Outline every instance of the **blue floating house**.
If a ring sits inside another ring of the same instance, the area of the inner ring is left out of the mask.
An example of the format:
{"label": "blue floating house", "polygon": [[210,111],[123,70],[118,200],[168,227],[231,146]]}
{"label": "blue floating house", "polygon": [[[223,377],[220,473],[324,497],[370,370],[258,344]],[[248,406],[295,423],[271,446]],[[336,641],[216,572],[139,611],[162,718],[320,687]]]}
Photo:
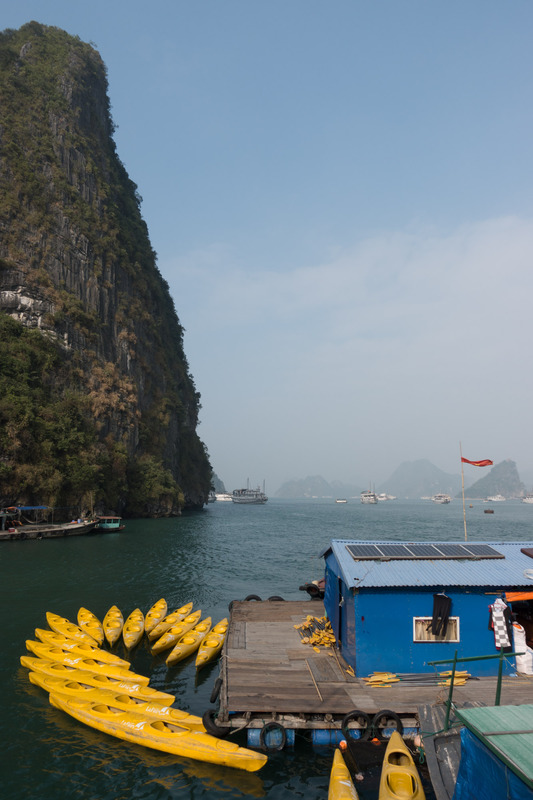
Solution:
{"label": "blue floating house", "polygon": [[[500,653],[501,643],[500,619],[492,609],[500,606],[504,609],[511,641],[504,649],[509,652],[513,649],[512,619],[522,629],[528,644],[533,647],[533,542],[472,543],[444,542],[419,542],[334,540],[322,554],[325,560],[325,608],[343,657],[353,668],[357,676],[364,676],[376,671],[385,671],[410,673],[428,671],[428,662],[453,658],[456,651],[459,658]],[[498,658],[468,663],[470,673],[477,676],[497,675]],[[504,669],[506,673],[514,672],[514,666],[506,660]]]}

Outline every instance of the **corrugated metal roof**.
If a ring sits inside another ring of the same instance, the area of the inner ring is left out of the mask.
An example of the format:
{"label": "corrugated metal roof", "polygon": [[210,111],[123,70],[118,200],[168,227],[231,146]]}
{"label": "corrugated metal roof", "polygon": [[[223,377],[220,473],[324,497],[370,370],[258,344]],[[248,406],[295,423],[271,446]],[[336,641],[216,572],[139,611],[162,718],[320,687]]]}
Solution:
{"label": "corrugated metal roof", "polygon": [[478,707],[467,709],[456,709],[455,713],[464,724],[477,736],[529,786],[533,788],[533,705],[524,704],[519,706],[510,706]]}
{"label": "corrugated metal roof", "polygon": [[[388,541],[384,542],[353,540],[332,540],[331,549],[339,565],[344,581],[349,588],[450,586],[481,586],[494,587],[498,589],[526,587],[533,589],[533,559],[520,552],[522,548],[533,547],[533,542],[482,542],[476,543],[489,545],[503,555],[504,559],[488,559],[468,560],[464,559],[428,560],[419,559],[385,560],[354,560],[346,548],[347,545],[367,544],[409,544],[409,542]],[[450,542],[432,542],[432,544],[458,544]],[[531,578],[525,574],[529,569]]]}

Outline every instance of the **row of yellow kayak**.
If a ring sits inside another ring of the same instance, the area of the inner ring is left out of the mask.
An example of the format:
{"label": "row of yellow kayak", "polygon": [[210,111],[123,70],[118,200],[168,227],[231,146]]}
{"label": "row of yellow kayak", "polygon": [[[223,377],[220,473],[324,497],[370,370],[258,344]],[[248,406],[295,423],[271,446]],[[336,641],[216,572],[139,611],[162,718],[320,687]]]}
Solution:
{"label": "row of yellow kayak", "polygon": [[53,630],[78,639],[80,634],[73,629],[78,628],[100,647],[106,641],[112,647],[122,637],[125,646],[128,651],[135,648],[145,633],[152,644],[151,649],[154,654],[170,650],[166,660],[167,666],[172,666],[197,651],[196,665],[197,669],[213,660],[221,651],[228,628],[228,621],[226,617],[213,627],[211,617],[201,618],[201,610],[193,611],[193,602],[186,604],[169,613],[166,601],[162,598],[155,603],[145,616],[138,607],[124,620],[123,614],[117,606],[113,605],[106,614],[102,622],[89,610],[83,607],[78,611],[77,626],[69,622],[63,622],[55,615],[49,614],[48,623]]}
{"label": "row of yellow kayak", "polygon": [[[394,730],[387,745],[382,766],[379,790],[379,800],[425,800],[425,795],[421,780],[410,751],[398,732]],[[343,757],[341,749],[336,749],[330,776],[328,800],[357,800],[359,796],[356,790],[349,770]]]}
{"label": "row of yellow kayak", "polygon": [[[130,662],[100,647],[107,640],[105,623],[99,624],[97,618],[85,609],[79,609],[78,625],[49,611],[46,616],[50,630],[36,628],[36,640],[27,640],[26,645],[31,654],[21,656],[21,664],[30,670],[29,678],[32,683],[47,691],[52,705],[91,727],[121,739],[171,754],[251,771],[259,770],[268,759],[265,755],[207,734],[201,718],[172,707],[174,696],[150,687],[148,677],[132,672]],[[179,640],[190,655],[203,642],[207,648],[206,657],[211,658],[219,644],[204,641],[211,635],[211,623],[206,620],[200,638],[195,637],[194,642],[183,641],[189,634],[184,634]],[[109,615],[112,631],[116,634],[120,619],[116,613]],[[159,613],[160,620],[148,619],[150,631],[165,620],[166,613]],[[150,613],[142,621],[143,632]],[[169,622],[169,627],[173,627],[174,619]],[[118,640],[123,627],[114,640]]]}

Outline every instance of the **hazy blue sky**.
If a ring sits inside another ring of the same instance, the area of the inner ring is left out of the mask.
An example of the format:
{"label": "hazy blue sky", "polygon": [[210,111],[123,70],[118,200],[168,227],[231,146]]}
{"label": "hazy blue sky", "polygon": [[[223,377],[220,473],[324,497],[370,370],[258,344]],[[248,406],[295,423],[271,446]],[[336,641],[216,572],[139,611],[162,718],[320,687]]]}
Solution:
{"label": "hazy blue sky", "polygon": [[[426,458],[447,472],[459,472],[459,440],[466,458],[514,459],[523,478],[533,484],[532,407],[533,202],[532,3],[527,1],[340,0],[157,0],[153,3],[111,0],[18,0],[2,11],[3,28],[17,28],[32,19],[62,28],[95,45],[107,66],[118,153],[144,199],[142,209],[163,276],[167,278],[185,334],[185,348],[202,404],[200,434],[210,453],[213,467],[230,490],[251,481],[273,492],[287,479],[320,473],[326,479],[380,485],[401,462]],[[476,479],[487,473],[468,466]]]}

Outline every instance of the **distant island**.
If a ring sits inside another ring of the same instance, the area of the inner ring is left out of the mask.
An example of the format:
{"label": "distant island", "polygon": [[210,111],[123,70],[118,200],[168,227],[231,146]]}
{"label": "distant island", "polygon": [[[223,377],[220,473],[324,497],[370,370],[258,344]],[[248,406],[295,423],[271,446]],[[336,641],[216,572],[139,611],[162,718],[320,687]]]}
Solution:
{"label": "distant island", "polygon": [[[393,472],[389,479],[375,488],[376,493],[392,495],[401,498],[415,499],[425,497],[430,497],[438,493],[448,494],[453,497],[462,497],[461,474],[447,474],[426,459],[403,463]],[[488,470],[472,468],[464,475],[465,485],[465,498],[484,498],[498,494],[508,499],[523,497],[526,492],[518,473],[516,463],[508,459]],[[361,492],[369,487],[360,487],[338,481],[327,482],[321,475],[297,479],[293,479],[284,483],[275,494],[276,497],[289,499],[308,498],[359,498]],[[471,478],[476,477],[478,471],[484,474],[474,483]],[[476,474],[471,475],[473,469]]]}

